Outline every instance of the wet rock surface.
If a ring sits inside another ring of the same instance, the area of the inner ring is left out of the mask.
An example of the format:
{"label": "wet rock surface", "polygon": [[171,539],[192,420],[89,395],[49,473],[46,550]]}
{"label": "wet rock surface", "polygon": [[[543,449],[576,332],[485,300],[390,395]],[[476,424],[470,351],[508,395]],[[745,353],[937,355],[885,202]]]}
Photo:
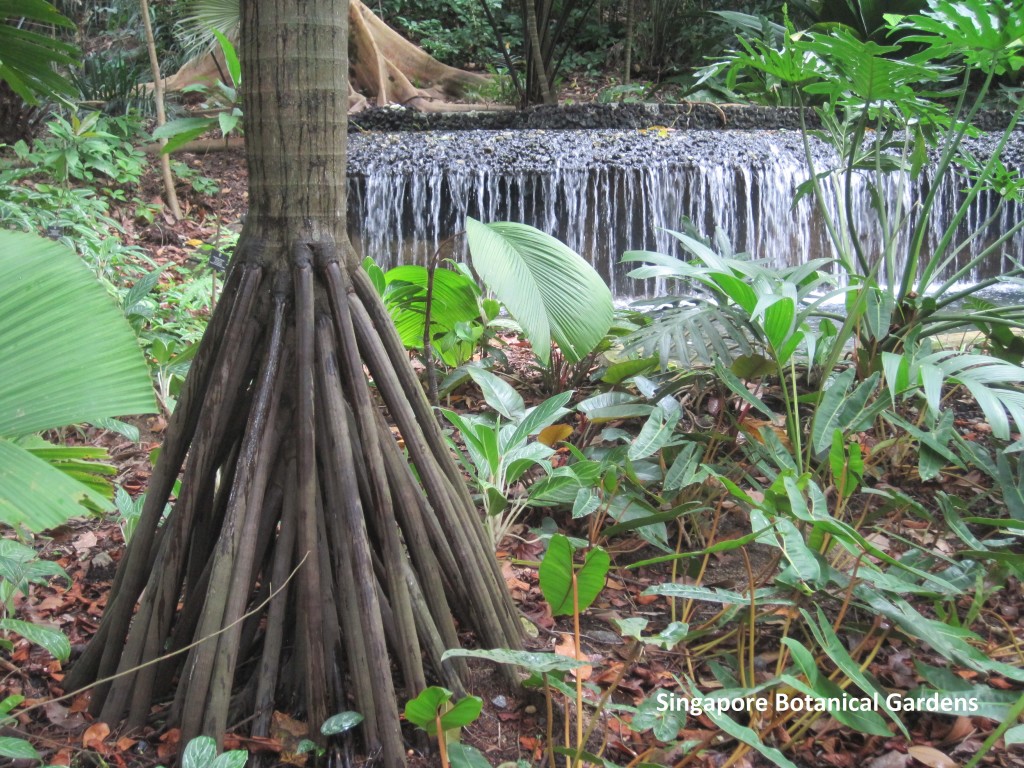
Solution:
{"label": "wet rock surface", "polygon": [[[714,166],[758,170],[779,165],[804,165],[805,149],[799,132],[788,129],[729,131],[695,129],[682,131],[664,127],[629,129],[580,129],[576,130],[520,129],[459,131],[453,130],[412,133],[402,131],[353,133],[349,138],[349,173],[356,176],[369,175],[385,170],[390,173],[419,172],[433,168],[467,172],[540,173],[591,168],[702,167]],[[1024,167],[1024,133],[1014,132],[1003,150],[1003,162],[1010,167]],[[995,133],[965,141],[965,148],[983,163],[996,149],[999,137]],[[821,142],[811,141],[811,153],[822,168],[832,164],[832,154]]]}
{"label": "wet rock surface", "polygon": [[[365,131],[449,131],[534,129],[553,130],[638,129],[664,126],[679,130],[800,130],[799,109],[692,102],[680,104],[582,104],[559,106],[541,106],[522,111],[511,110],[443,113],[425,113],[403,108],[373,108],[350,117],[350,135]],[[975,124],[984,131],[1000,131],[1007,125],[1011,115],[1008,111],[989,111],[979,114]],[[809,112],[806,117],[809,126],[817,127],[815,115]]]}

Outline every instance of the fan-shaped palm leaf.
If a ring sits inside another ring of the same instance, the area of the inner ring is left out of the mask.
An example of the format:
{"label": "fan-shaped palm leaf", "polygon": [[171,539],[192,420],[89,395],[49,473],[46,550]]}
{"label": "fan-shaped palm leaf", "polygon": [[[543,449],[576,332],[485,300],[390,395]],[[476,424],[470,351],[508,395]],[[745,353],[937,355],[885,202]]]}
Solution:
{"label": "fan-shaped palm leaf", "polygon": [[577,254],[558,240],[528,225],[505,222],[485,224],[467,217],[467,236],[474,267],[486,284],[521,326],[541,362],[547,366],[550,359],[550,345],[553,340],[569,363],[579,362],[599,344],[610,328],[614,309],[610,290],[593,268]]}
{"label": "fan-shaped palm leaf", "polygon": [[0,231],[0,368],[4,373],[0,394],[0,521],[40,530],[59,524],[66,518],[82,511],[77,501],[86,498],[101,505],[106,502],[89,489],[17,444],[14,439],[47,429],[104,417],[155,411],[153,389],[144,360],[133,333],[118,308],[81,261],[67,248],[29,234]]}

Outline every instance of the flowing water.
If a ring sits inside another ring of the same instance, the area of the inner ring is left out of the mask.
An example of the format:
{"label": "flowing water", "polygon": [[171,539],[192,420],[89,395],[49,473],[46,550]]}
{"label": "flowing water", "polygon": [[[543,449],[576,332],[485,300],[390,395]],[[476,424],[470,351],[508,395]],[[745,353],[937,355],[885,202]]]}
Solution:
{"label": "flowing water", "polygon": [[[627,250],[649,250],[680,255],[675,239],[665,230],[678,229],[685,216],[710,237],[719,228],[737,250],[782,266],[832,254],[829,239],[810,197],[793,206],[794,192],[808,177],[800,134],[790,131],[633,130],[557,131],[533,130],[351,134],[349,150],[350,176],[349,207],[356,247],[386,268],[399,263],[426,263],[441,246],[443,257],[466,258],[462,238],[447,241],[464,230],[466,215],[486,221],[508,220],[529,223],[561,239],[595,266],[619,299],[656,294],[663,286],[632,280],[620,258]],[[927,235],[929,246],[936,244],[963,197],[965,180],[956,171],[936,180],[933,166],[927,166],[917,180],[889,173],[882,182],[888,211],[910,211],[933,185],[938,185],[937,200]],[[963,236],[986,224],[945,273],[950,275],[1024,216],[1020,202],[998,207],[995,193],[982,193],[969,209],[959,235]],[[865,254],[880,253],[883,232],[870,206],[868,177],[854,178],[853,216],[859,224]],[[1024,233],[1019,233],[976,269],[961,276],[964,283],[1003,273],[1010,261],[1024,257]],[[1024,155],[1024,138],[1016,135],[1003,157],[1016,166]],[[833,162],[826,148],[816,145],[811,148],[819,172]],[[983,139],[971,146],[977,158],[986,159],[995,141]]]}

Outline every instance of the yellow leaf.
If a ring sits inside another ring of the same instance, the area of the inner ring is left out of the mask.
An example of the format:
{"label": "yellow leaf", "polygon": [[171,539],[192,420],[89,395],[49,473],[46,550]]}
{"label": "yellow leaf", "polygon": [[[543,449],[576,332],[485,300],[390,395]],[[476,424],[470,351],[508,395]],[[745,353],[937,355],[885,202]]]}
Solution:
{"label": "yellow leaf", "polygon": [[193,239],[186,240],[186,244],[193,247],[197,247],[203,245],[204,241],[197,239],[193,238]]}
{"label": "yellow leaf", "polygon": [[557,443],[566,440],[572,433],[574,429],[571,425],[561,424],[556,424],[543,428],[538,435],[538,441],[543,444],[552,447]]}

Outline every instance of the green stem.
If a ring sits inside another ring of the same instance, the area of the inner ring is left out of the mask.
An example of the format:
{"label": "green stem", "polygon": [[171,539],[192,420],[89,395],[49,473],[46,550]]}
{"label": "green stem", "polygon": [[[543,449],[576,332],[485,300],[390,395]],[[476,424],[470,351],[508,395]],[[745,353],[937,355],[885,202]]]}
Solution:
{"label": "green stem", "polygon": [[990,734],[983,743],[980,748],[966,764],[963,768],[974,768],[988,752],[999,738],[1013,725],[1016,724],[1022,713],[1024,713],[1024,695],[1022,695],[1012,707],[1007,715],[1004,719]]}

